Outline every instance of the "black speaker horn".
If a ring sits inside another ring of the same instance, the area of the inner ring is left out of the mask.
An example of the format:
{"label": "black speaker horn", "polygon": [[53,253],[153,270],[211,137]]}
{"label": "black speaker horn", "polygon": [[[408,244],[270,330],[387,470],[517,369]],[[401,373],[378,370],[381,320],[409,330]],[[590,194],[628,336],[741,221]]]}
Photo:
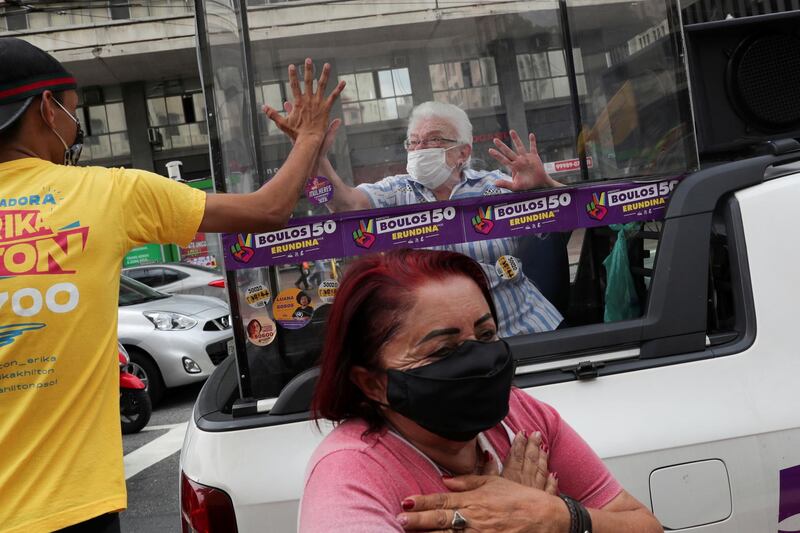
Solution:
{"label": "black speaker horn", "polygon": [[735,151],[771,140],[786,138],[800,138],[800,11],[779,13],[688,25],[684,27],[688,57],[688,64],[699,151],[703,154]]}

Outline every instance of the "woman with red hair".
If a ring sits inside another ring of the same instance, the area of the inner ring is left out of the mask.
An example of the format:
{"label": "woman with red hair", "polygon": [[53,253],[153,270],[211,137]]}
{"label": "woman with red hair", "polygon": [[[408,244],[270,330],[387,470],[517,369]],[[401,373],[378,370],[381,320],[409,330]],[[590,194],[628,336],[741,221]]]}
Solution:
{"label": "woman with red hair", "polygon": [[331,420],[336,426],[316,450],[310,462],[300,508],[299,532],[451,531],[557,533],[583,532],[612,533],[663,531],[653,515],[621,487],[594,452],[551,407],[512,387],[515,364],[508,345],[497,336],[497,316],[482,268],[469,257],[452,252],[404,250],[362,258],[348,269],[331,310],[318,383],[312,407],[316,419]]}

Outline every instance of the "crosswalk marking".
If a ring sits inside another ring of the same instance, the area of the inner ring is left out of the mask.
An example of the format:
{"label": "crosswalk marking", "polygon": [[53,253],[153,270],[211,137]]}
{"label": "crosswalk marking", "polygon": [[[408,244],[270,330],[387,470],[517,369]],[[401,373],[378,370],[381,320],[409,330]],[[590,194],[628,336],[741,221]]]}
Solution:
{"label": "crosswalk marking", "polygon": [[179,426],[184,426],[185,428],[185,423],[178,423],[176,424],[169,424],[161,425],[147,426],[140,431],[142,432],[153,431],[157,431],[170,430]]}
{"label": "crosswalk marking", "polygon": [[149,430],[168,429],[166,433],[158,437],[152,441],[124,456],[125,476],[126,480],[173,454],[181,449],[186,431],[187,423],[176,424],[160,426],[151,426]]}

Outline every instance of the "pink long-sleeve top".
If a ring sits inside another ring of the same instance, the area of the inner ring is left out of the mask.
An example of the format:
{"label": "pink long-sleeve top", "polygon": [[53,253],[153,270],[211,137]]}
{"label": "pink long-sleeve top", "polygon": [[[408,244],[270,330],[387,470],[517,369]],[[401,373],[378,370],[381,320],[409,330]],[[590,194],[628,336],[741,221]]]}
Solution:
{"label": "pink long-sleeve top", "polygon": [[[300,506],[298,531],[302,533],[349,533],[404,532],[395,516],[402,512],[401,501],[410,495],[448,492],[435,465],[399,436],[386,430],[363,438],[367,425],[363,420],[350,420],[336,427],[320,444],[312,456],[307,470],[305,487]],[[541,431],[543,442],[550,447],[549,470],[558,473],[560,492],[580,501],[587,507],[602,508],[623,490],[601,460],[587,444],[559,415],[552,407],[531,397],[519,389],[513,389],[509,400],[509,413],[502,423],[483,434],[502,461],[510,450],[509,429],[512,435],[523,429],[528,434]]]}

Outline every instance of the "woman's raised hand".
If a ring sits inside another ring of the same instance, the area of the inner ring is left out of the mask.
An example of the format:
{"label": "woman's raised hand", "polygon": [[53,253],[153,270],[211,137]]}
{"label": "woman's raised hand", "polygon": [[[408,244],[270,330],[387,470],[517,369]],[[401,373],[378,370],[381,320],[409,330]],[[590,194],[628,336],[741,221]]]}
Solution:
{"label": "woman's raised hand", "polygon": [[263,106],[263,111],[293,142],[305,135],[317,136],[322,140],[329,128],[329,114],[334,102],[345,87],[345,82],[341,80],[326,99],[325,94],[331,67],[327,62],[323,67],[322,73],[317,82],[317,90],[314,90],[313,64],[311,58],[306,58],[304,68],[304,90],[301,90],[295,65],[290,65],[288,69],[290,85],[293,97],[293,101],[287,116],[283,116],[275,109],[267,105]]}

